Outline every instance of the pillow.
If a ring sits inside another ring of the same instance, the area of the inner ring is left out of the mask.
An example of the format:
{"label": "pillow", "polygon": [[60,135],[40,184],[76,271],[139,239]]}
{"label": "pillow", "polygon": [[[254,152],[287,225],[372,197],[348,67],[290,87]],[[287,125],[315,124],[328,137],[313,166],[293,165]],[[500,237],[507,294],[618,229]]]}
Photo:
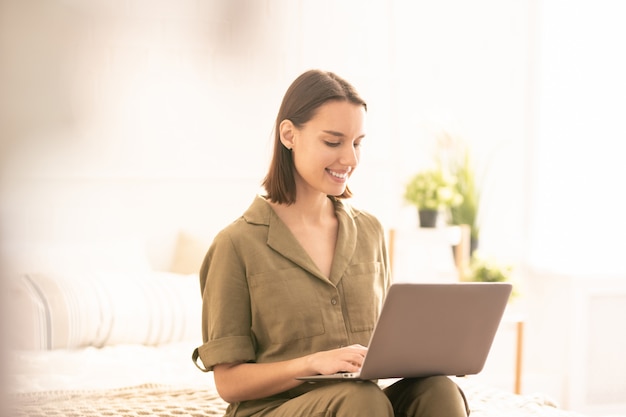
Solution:
{"label": "pillow", "polygon": [[15,319],[9,327],[10,346],[19,349],[51,349],[128,344],[158,345],[201,338],[201,300],[197,275],[185,275],[161,272],[134,273],[102,272],[93,274],[59,275],[41,274],[23,275],[9,283],[8,293],[9,313]]}
{"label": "pillow", "polygon": [[211,241],[204,241],[201,239],[184,232],[180,232],[177,239],[174,255],[170,271],[174,273],[183,274],[189,274],[198,273],[202,263],[210,245]]}

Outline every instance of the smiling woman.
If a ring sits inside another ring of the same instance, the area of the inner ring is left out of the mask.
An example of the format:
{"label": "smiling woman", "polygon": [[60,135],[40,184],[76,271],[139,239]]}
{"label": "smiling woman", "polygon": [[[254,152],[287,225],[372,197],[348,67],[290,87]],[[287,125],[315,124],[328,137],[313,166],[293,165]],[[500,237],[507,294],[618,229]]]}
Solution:
{"label": "smiling woman", "polygon": [[331,72],[311,70],[299,75],[286,92],[276,121],[273,159],[264,182],[266,195],[257,197],[243,216],[222,230],[211,244],[200,272],[200,284],[203,297],[203,344],[194,351],[194,359],[200,359],[206,371],[213,370],[217,389],[223,399],[231,403],[225,415],[242,417],[260,413],[273,417],[332,413],[337,416],[365,415],[394,416],[394,408],[407,416],[467,416],[468,407],[461,389],[449,378],[442,376],[403,380],[384,388],[373,382],[328,384],[305,384],[296,377],[358,371],[361,367],[374,326],[391,281],[384,230],[377,218],[348,204],[346,198],[351,196],[347,182],[359,163],[361,142],[365,136],[366,103],[348,82]]}
{"label": "smiling woman", "polygon": [[358,165],[360,157],[360,143],[365,135],[365,110],[363,106],[342,101],[331,100],[318,108],[314,118],[300,126],[296,126],[290,119],[283,120],[280,125],[280,133],[281,143],[292,152],[295,169],[296,189],[304,193],[308,188],[305,184],[324,191],[326,195],[339,196],[345,192],[348,178]]}
{"label": "smiling woman", "polygon": [[[346,176],[351,206],[366,207],[387,227],[415,228],[415,208],[402,208],[403,180],[431,160],[432,130],[451,129],[467,138],[482,168],[495,148],[499,150],[484,194],[490,211],[481,224],[481,250],[500,259],[524,262],[517,271],[535,268],[580,272],[616,271],[624,282],[623,237],[626,233],[620,210],[625,204],[620,182],[626,175],[619,147],[624,138],[625,56],[619,52],[624,33],[622,0],[466,1],[420,2],[378,0],[355,2],[273,0],[199,1],[98,1],[0,0],[0,270],[3,282],[13,275],[35,272],[133,270],[140,259],[141,267],[168,271],[180,230],[202,239],[202,254],[185,272],[196,273],[214,235],[249,206],[274,150],[270,130],[283,92],[294,78],[309,67],[332,67],[355,83],[368,102],[366,137],[356,169],[329,163],[315,175],[334,185],[332,175]],[[566,406],[565,387],[575,384],[552,330],[544,318],[552,316],[552,301],[531,303],[530,294],[544,294],[542,287],[528,289],[529,306],[538,316],[527,328],[524,392],[546,391]],[[615,386],[613,373],[594,372],[601,393]],[[277,148],[284,162],[291,162],[294,152]],[[43,372],[55,362],[49,358],[32,372]],[[580,221],[588,214],[601,211],[590,223]],[[276,184],[278,194],[287,190],[286,184]],[[325,274],[311,261],[310,269]],[[332,232],[318,239],[332,239]],[[331,135],[328,142],[341,140]]]}
{"label": "smiling woman", "polygon": [[[332,74],[325,76],[320,71],[309,71],[296,79],[286,92],[277,116],[274,137],[274,148],[272,162],[263,183],[270,200],[280,203],[292,204],[295,200],[297,170],[293,169],[295,157],[292,153],[295,146],[302,147],[302,151],[317,145],[325,144],[327,148],[346,146],[357,148],[365,134],[364,129],[366,104],[350,84]],[[350,160],[348,165],[340,168],[347,174],[358,164],[358,150],[354,160]],[[328,194],[348,199],[352,194],[347,185],[338,193]],[[315,136],[315,140],[301,140],[305,134]],[[296,93],[305,90],[310,96],[301,96]],[[321,152],[322,146],[318,149],[313,155]],[[341,114],[335,111],[341,109]]]}

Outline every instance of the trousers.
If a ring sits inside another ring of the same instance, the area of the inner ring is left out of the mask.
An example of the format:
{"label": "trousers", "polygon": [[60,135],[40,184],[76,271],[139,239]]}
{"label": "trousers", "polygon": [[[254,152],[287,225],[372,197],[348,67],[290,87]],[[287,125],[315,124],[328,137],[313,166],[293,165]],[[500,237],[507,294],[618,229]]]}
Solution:
{"label": "trousers", "polygon": [[402,379],[383,389],[372,381],[354,382],[343,381],[335,384],[321,386],[296,397],[273,401],[252,414],[242,413],[253,417],[454,417],[468,417],[469,409],[464,393],[450,378],[443,376],[433,376],[435,377]]}

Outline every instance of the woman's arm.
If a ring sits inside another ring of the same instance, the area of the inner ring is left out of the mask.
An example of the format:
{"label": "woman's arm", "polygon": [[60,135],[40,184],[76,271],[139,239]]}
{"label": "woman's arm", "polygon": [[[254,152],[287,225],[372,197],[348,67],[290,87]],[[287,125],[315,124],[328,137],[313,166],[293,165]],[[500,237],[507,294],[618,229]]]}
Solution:
{"label": "woman's arm", "polygon": [[319,374],[330,374],[343,371],[350,372],[357,372],[361,367],[367,348],[359,345],[355,345],[316,353],[291,360],[272,363],[237,363],[216,365],[213,370],[217,390],[222,399],[230,403],[263,398],[294,388],[303,382],[294,378]]}

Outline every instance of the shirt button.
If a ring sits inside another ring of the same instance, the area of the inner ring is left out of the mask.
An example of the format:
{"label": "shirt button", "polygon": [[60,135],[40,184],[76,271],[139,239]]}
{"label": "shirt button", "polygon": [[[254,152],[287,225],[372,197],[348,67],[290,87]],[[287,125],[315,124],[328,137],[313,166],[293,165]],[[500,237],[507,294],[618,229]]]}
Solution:
{"label": "shirt button", "polygon": [[338,304],[337,303],[337,302],[336,298],[332,298],[331,300],[331,304],[334,305]]}

